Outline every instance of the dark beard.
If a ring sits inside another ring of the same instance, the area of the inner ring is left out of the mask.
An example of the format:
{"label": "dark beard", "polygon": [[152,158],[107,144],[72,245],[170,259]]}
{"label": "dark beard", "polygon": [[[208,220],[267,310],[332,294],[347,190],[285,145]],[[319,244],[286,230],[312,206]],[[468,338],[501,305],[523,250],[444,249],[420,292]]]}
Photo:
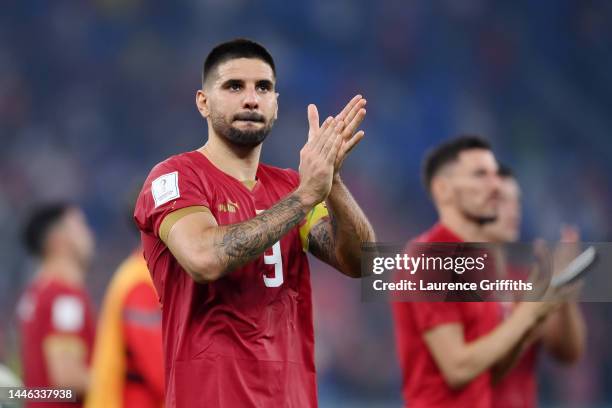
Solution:
{"label": "dark beard", "polygon": [[[273,119],[262,128],[257,130],[243,131],[233,126],[225,120],[222,116],[213,114],[211,117],[212,126],[215,132],[231,143],[237,146],[251,148],[260,145],[265,139],[270,132],[274,122]],[[236,115],[233,120],[245,119],[263,122],[266,120],[261,115],[255,114],[243,114],[241,115]]]}

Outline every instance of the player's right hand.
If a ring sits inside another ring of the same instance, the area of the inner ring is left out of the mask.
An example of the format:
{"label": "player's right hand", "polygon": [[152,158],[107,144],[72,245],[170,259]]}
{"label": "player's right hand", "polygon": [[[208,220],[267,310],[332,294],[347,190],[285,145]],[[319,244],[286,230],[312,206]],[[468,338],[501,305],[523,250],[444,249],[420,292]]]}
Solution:
{"label": "player's right hand", "polygon": [[545,320],[547,316],[559,309],[564,303],[576,297],[580,290],[581,286],[581,282],[577,282],[559,287],[549,287],[540,301],[531,302],[529,301],[517,303],[517,309],[523,309],[522,311],[526,313],[533,318],[539,323]]}
{"label": "player's right hand", "polygon": [[567,285],[560,287],[554,287],[550,285],[550,277],[554,272],[551,251],[545,241],[539,239],[534,242],[533,249],[536,261],[533,268],[529,281],[533,282],[535,286],[541,288],[540,292],[537,296],[537,301],[518,302],[517,309],[521,309],[525,313],[531,318],[535,318],[537,322],[543,321],[548,315],[556,310],[565,302],[574,295],[577,289],[572,285]]}
{"label": "player's right hand", "polygon": [[299,167],[300,183],[296,192],[300,197],[303,203],[308,206],[313,206],[326,199],[331,189],[334,172],[334,164],[342,142],[342,132],[344,128],[344,122],[329,116],[320,127],[317,107],[311,103],[308,107],[309,134],[307,142],[300,152],[300,163]]}

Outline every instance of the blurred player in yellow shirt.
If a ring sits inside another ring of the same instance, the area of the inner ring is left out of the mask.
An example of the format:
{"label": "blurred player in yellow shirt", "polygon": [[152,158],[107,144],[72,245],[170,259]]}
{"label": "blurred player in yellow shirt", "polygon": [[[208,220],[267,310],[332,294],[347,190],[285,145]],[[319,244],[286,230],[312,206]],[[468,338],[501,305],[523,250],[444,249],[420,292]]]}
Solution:
{"label": "blurred player in yellow shirt", "polygon": [[138,248],[121,264],[112,279],[106,293],[100,317],[94,351],[91,388],[86,401],[86,408],[110,408],[121,407],[158,408],[163,405],[164,391],[164,378],[161,329],[161,312],[157,296],[142,253],[142,248]]}

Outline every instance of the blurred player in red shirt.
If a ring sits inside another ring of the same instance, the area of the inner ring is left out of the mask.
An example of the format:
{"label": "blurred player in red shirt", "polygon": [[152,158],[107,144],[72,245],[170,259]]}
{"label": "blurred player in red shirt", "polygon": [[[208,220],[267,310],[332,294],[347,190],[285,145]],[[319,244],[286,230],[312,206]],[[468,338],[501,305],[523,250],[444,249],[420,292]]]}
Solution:
{"label": "blurred player in red shirt", "polygon": [[360,277],[361,243],[374,240],[374,233],[368,221],[342,181],[338,172],[347,154],[365,135],[357,129],[365,116],[365,101],[360,95],[353,98],[338,116],[327,118],[321,126],[315,105],[308,106],[309,139],[301,151],[299,172],[260,163],[262,143],[273,126],[278,111],[275,67],[272,57],[263,46],[248,40],[240,39],[221,44],[213,49],[205,61],[201,89],[197,91],[196,102],[199,112],[208,121],[208,141],[202,148],[171,157],[155,166],[145,182],[136,206],[135,219],[141,231],[144,253],[163,306],[162,314],[166,377],[166,403],[168,407],[313,407],[317,405],[311,289],[306,250],[350,277]]}
{"label": "blurred player in red shirt", "polygon": [[[84,286],[84,278],[93,250],[93,238],[81,209],[65,204],[54,204],[39,208],[32,215],[25,229],[25,241],[30,252],[40,258],[41,262],[37,273],[26,289],[18,304],[17,312],[20,325],[21,351],[25,387],[32,387],[72,389],[78,396],[77,400],[81,401],[89,385],[89,366],[94,337],[95,323],[92,305]],[[73,407],[82,405],[68,402],[42,403],[28,402],[27,407]]]}
{"label": "blurred player in red shirt", "polygon": [[[164,392],[164,377],[161,328],[161,311],[157,296],[141,248],[138,248],[122,263],[113,277],[106,292],[97,330],[91,374],[91,383],[85,404],[86,408],[128,407],[149,408],[159,408],[163,406]],[[130,223],[133,227],[132,214],[130,210]]]}
{"label": "blurred player in red shirt", "polygon": [[[495,406],[501,408],[532,408],[537,406],[536,357],[542,346],[547,351],[559,362],[570,363],[577,361],[583,353],[586,334],[586,327],[577,304],[572,300],[564,303],[541,323],[532,337],[537,342],[527,348],[516,364],[494,387],[494,396]],[[518,241],[520,229],[521,211],[520,199],[521,195],[520,186],[509,168],[501,166],[498,172],[501,178],[500,189],[500,198],[497,220],[484,226],[484,231],[488,241],[498,243],[512,243]],[[578,234],[573,228],[565,227],[562,231],[561,242],[577,242]],[[515,303],[505,301],[502,305],[505,316],[511,313]]]}
{"label": "blurred player in red shirt", "polygon": [[[407,406],[411,408],[461,407],[469,408],[494,407],[492,382],[502,375],[515,357],[514,348],[519,347],[538,321],[554,307],[553,302],[528,302],[519,304],[505,321],[501,323],[501,305],[495,302],[394,302],[393,307],[398,351],[403,375],[403,395]],[[465,136],[448,141],[431,151],[424,163],[424,181],[438,212],[439,222],[412,242],[485,242],[483,226],[496,219],[498,210],[499,186],[498,166],[489,144],[480,138]]]}

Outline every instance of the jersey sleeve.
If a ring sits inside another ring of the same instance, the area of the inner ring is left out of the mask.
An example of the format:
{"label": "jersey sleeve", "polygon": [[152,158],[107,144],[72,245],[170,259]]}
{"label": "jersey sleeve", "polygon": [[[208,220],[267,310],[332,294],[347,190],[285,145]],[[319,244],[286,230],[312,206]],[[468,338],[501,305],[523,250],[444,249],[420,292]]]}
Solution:
{"label": "jersey sleeve", "polygon": [[452,323],[461,323],[462,319],[460,305],[454,302],[416,302],[412,303],[407,303],[412,309],[415,326],[418,332],[422,334],[440,325]]}
{"label": "jersey sleeve", "polygon": [[87,319],[87,306],[83,297],[71,292],[58,291],[49,297],[49,316],[47,336],[54,335],[60,335],[64,334],[80,336],[82,332],[86,329]]}
{"label": "jersey sleeve", "polygon": [[191,207],[195,210],[206,211],[210,208],[210,196],[202,185],[202,181],[197,176],[195,171],[178,158],[172,158],[155,166],[149,175],[137,199],[134,216],[136,223],[141,231],[158,237],[165,241],[164,232],[159,230],[165,218],[172,213]]}
{"label": "jersey sleeve", "polygon": [[164,375],[162,345],[161,313],[156,294],[152,286],[146,283],[140,283],[130,290],[124,301],[122,316],[122,325],[126,347],[133,359],[134,364],[138,372],[158,398],[162,400],[164,389]]}
{"label": "jersey sleeve", "polygon": [[42,331],[41,336],[43,346],[46,350],[50,347],[78,353],[88,360],[91,350],[93,317],[86,295],[70,289],[54,285],[47,289],[41,302],[43,308],[41,326]]}

